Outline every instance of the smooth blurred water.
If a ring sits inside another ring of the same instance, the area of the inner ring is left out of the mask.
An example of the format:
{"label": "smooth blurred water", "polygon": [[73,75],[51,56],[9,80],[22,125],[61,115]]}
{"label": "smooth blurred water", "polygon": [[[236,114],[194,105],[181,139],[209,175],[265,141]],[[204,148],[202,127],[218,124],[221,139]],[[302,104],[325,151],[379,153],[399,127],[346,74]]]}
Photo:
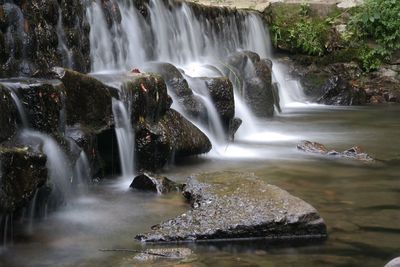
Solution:
{"label": "smooth blurred water", "polygon": [[[348,108],[316,106],[289,109],[281,116],[259,123],[258,127],[265,130],[248,140],[241,140],[227,146],[224,157],[208,156],[189,158],[165,169],[163,173],[173,180],[182,181],[191,173],[232,170],[253,172],[266,181],[282,188],[312,204],[320,212],[328,227],[329,238],[325,243],[282,245],[263,242],[228,242],[179,245],[193,249],[196,256],[189,266],[382,266],[392,258],[400,255],[400,118],[400,106],[391,106]],[[13,246],[0,254],[0,266],[78,266],[82,267],[97,266],[179,266],[177,261],[157,262],[151,265],[134,263],[133,254],[98,252],[100,248],[123,248],[138,249],[153,248],[153,245],[143,245],[132,239],[136,234],[149,230],[151,226],[185,211],[188,207],[179,194],[162,196],[129,190],[126,180],[110,180],[95,186],[90,186],[88,194],[77,199],[44,220],[33,225],[33,235],[27,235],[18,224],[14,226],[15,237]],[[380,161],[372,165],[354,161],[307,154],[296,150],[296,144],[303,139],[317,141],[340,151],[359,144],[372,156]]]}

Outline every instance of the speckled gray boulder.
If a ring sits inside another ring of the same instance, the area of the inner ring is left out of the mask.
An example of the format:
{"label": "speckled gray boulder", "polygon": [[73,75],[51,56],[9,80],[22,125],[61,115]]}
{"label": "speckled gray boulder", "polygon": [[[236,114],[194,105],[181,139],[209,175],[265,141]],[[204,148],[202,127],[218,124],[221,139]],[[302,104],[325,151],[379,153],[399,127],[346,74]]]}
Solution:
{"label": "speckled gray boulder", "polygon": [[325,223],[318,213],[313,207],[302,200],[275,186],[269,184],[251,174],[234,172],[219,172],[199,175],[189,179],[183,191],[184,196],[192,203],[192,209],[177,217],[152,227],[152,231],[148,233],[137,235],[136,239],[145,242],[164,242],[199,241],[221,239],[252,238],[281,239],[325,239],[327,235]]}

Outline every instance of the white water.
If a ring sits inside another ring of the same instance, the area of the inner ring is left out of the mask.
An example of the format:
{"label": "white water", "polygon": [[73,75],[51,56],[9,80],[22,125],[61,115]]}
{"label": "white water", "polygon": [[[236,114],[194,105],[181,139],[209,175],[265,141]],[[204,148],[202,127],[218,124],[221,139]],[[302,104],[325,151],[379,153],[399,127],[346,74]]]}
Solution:
{"label": "white water", "polygon": [[279,87],[280,101],[280,105],[282,109],[293,107],[302,106],[306,106],[306,98],[302,87],[299,81],[294,79],[287,74],[287,71],[284,65],[275,60],[273,62],[273,80],[278,83]]}
{"label": "white water", "polygon": [[29,209],[28,224],[28,232],[29,234],[33,234],[33,225],[35,214],[37,201],[38,189],[37,189],[30,203]]}
{"label": "white water", "polygon": [[196,79],[187,76],[185,77],[188,82],[190,88],[192,88],[194,95],[198,97],[202,102],[206,108],[207,112],[208,124],[208,128],[216,141],[219,143],[217,144],[225,143],[225,135],[221,120],[219,115],[213,102],[208,89],[205,81],[200,79]]}
{"label": "white water", "polygon": [[80,153],[79,157],[76,162],[74,168],[73,172],[74,174],[75,184],[78,188],[78,192],[83,192],[81,193],[87,192],[88,186],[91,176],[91,170],[90,166],[89,161],[85,152],[83,149]]}
{"label": "white water", "polygon": [[2,226],[0,230],[2,230],[2,234],[0,231],[0,238],[2,238],[0,241],[0,253],[1,251],[1,250],[7,248],[8,245],[13,243],[13,215],[12,213],[10,214],[0,214],[0,226]]}
{"label": "white water", "polygon": [[36,139],[42,142],[42,149],[44,154],[46,154],[47,158],[46,166],[48,170],[49,174],[50,182],[54,184],[56,189],[51,192],[59,199],[64,200],[69,198],[72,196],[71,185],[73,178],[73,173],[71,167],[70,161],[56,141],[51,137],[43,133],[31,130],[23,130],[21,133],[21,139],[24,141],[29,142]]}
{"label": "white water", "polygon": [[58,13],[59,13],[59,17],[56,29],[57,29],[58,45],[58,50],[62,53],[63,57],[63,66],[68,68],[72,68],[73,67],[73,63],[72,52],[68,47],[66,43],[66,39],[65,32],[63,28],[62,15],[62,10],[63,9],[59,8]]}
{"label": "white water", "polygon": [[28,121],[26,113],[23,107],[22,103],[19,98],[17,94],[17,89],[16,89],[19,85],[19,83],[16,84],[18,85],[17,87],[13,84],[12,83],[8,83],[2,82],[1,84],[6,87],[9,91],[15,105],[17,109],[23,128],[28,128],[29,126],[29,121]]}
{"label": "white water", "polygon": [[102,4],[98,1],[92,1],[87,10],[87,17],[91,27],[90,36],[91,50],[90,48],[91,55],[92,71],[96,72],[108,70],[127,70],[138,64],[143,62],[145,49],[143,47],[146,43],[142,35],[143,26],[140,25],[138,19],[140,15],[136,9],[127,1],[120,2],[122,20],[121,24],[115,23],[109,28],[106,21],[104,13],[101,7]]}
{"label": "white water", "polygon": [[134,147],[135,143],[134,134],[130,117],[131,112],[129,106],[127,108],[127,103],[113,98],[112,105],[115,123],[116,124],[115,129],[117,137],[121,167],[122,176],[128,179],[132,179],[134,172]]}

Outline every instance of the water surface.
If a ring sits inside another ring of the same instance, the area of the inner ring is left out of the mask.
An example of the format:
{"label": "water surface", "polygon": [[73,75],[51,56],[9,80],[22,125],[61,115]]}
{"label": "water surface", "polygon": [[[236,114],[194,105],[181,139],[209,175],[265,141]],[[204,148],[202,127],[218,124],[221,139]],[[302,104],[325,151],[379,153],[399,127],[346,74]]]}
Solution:
{"label": "water surface", "polygon": [[[183,182],[191,173],[230,170],[253,172],[269,183],[276,185],[305,200],[319,210],[328,227],[329,238],[326,242],[306,244],[272,244],[265,242],[224,242],[209,244],[183,244],[179,246],[191,248],[195,254],[188,263],[170,262],[166,261],[153,263],[148,266],[228,266],[382,266],[391,259],[400,255],[400,105],[354,108],[339,108],[319,106],[307,106],[288,109],[280,116],[259,123],[258,132],[251,136],[243,136],[227,146],[222,152],[185,160],[167,168],[163,172],[172,179]],[[89,193],[34,224],[32,235],[25,233],[18,224],[14,225],[16,233],[14,244],[0,253],[0,266],[77,266],[81,267],[98,266],[146,266],[133,261],[133,254],[126,253],[98,252],[102,248],[119,248],[142,249],[154,246],[140,244],[132,239],[136,234],[148,230],[150,226],[184,212],[188,207],[179,194],[163,196],[127,190],[130,181],[113,179],[90,187]],[[296,150],[296,144],[303,139],[324,143],[327,147],[342,151],[354,145],[360,145],[373,157],[380,160],[374,164],[367,164],[351,160],[335,159],[323,156],[306,154]]]}

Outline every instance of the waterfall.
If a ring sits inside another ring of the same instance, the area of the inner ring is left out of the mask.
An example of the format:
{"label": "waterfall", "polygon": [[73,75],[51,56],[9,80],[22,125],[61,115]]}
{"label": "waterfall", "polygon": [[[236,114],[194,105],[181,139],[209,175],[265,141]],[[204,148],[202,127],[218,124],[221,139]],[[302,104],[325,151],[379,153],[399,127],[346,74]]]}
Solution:
{"label": "waterfall", "polygon": [[306,97],[300,82],[292,78],[288,75],[284,65],[273,59],[273,77],[274,81],[278,83],[279,87],[280,99],[280,104],[282,108],[303,105],[306,103]]}
{"label": "waterfall", "polygon": [[10,214],[0,214],[0,234],[1,234],[0,238],[2,238],[0,241],[0,253],[2,249],[7,248],[8,245],[13,243],[13,215],[12,213]]}
{"label": "waterfall", "polygon": [[[248,50],[256,52],[262,58],[269,58],[273,60],[273,76],[276,82],[280,83],[281,106],[286,108],[291,102],[304,101],[300,85],[287,80],[279,63],[272,58],[272,46],[268,31],[261,18],[258,14],[239,11],[225,13],[223,18],[217,16],[209,19],[205,14],[196,14],[190,5],[184,3],[178,4],[168,1],[150,0],[147,7],[148,15],[147,19],[132,5],[131,1],[121,0],[113,2],[121,12],[121,21],[108,14],[112,11],[106,11],[100,0],[95,0],[90,3],[87,9],[87,16],[92,29],[90,35],[92,72],[102,72],[112,70],[129,70],[133,68],[140,68],[143,63],[151,61],[168,62],[183,70],[188,80],[192,77],[213,76],[220,76],[228,66],[223,63],[231,53],[242,50]],[[235,98],[235,114],[243,120],[243,125],[237,134],[244,136],[257,130],[257,120],[245,103],[234,73],[229,73],[229,78],[234,86]],[[214,118],[215,106],[209,96],[199,92],[199,85],[191,83],[190,87],[195,94],[199,95],[207,109],[209,115],[210,127],[202,127],[198,122],[186,117],[201,128],[209,128],[205,131],[215,147],[225,142],[219,137],[220,123]],[[174,107],[180,111],[185,110],[175,102]]]}
{"label": "waterfall", "polygon": [[59,17],[58,22],[56,27],[57,31],[58,43],[58,49],[61,53],[63,56],[63,66],[68,68],[72,68],[73,67],[73,63],[72,52],[68,47],[66,43],[66,38],[62,20],[62,10],[60,7],[58,10]]}
{"label": "waterfall", "polygon": [[129,1],[124,1],[119,3],[121,14],[121,24],[115,22],[108,26],[102,7],[101,1],[92,1],[86,11],[87,17],[91,27],[90,36],[89,36],[91,47],[90,51],[91,55],[92,71],[96,72],[108,70],[125,70],[130,69],[134,66],[144,61],[146,40],[142,37],[145,30],[145,24],[141,25],[139,19],[141,16]]}
{"label": "waterfall", "polygon": [[28,128],[29,126],[29,122],[25,111],[20,99],[19,98],[17,94],[17,87],[12,83],[1,82],[2,85],[9,90],[11,96],[16,108],[18,112],[19,117],[21,121],[23,129],[24,128]]}
{"label": "waterfall", "polygon": [[51,137],[43,133],[31,130],[23,130],[21,133],[21,139],[26,142],[30,142],[32,140],[37,140],[41,142],[43,147],[42,148],[44,154],[46,154],[47,158],[46,166],[49,172],[50,182],[54,184],[54,189],[52,195],[58,200],[64,201],[65,199],[69,199],[72,195],[71,184],[73,180],[73,173],[71,167],[70,161],[56,141]]}
{"label": "waterfall", "polygon": [[224,143],[225,135],[221,120],[217,111],[215,105],[212,100],[206,84],[204,80],[198,79],[194,79],[188,76],[185,76],[186,80],[187,80],[189,85],[193,90],[194,95],[198,97],[202,102],[206,108],[208,121],[208,128],[214,138],[218,142],[213,142],[219,144]]}
{"label": "waterfall", "polygon": [[113,98],[112,105],[115,123],[115,130],[117,137],[122,176],[125,178],[130,179],[134,176],[134,148],[135,142],[130,115],[130,103],[121,101]]}
{"label": "waterfall", "polygon": [[73,172],[74,172],[75,184],[79,187],[78,191],[86,192],[87,190],[87,186],[90,180],[91,176],[91,170],[88,158],[85,152],[85,151],[82,150],[79,155],[79,157],[75,164]]}

